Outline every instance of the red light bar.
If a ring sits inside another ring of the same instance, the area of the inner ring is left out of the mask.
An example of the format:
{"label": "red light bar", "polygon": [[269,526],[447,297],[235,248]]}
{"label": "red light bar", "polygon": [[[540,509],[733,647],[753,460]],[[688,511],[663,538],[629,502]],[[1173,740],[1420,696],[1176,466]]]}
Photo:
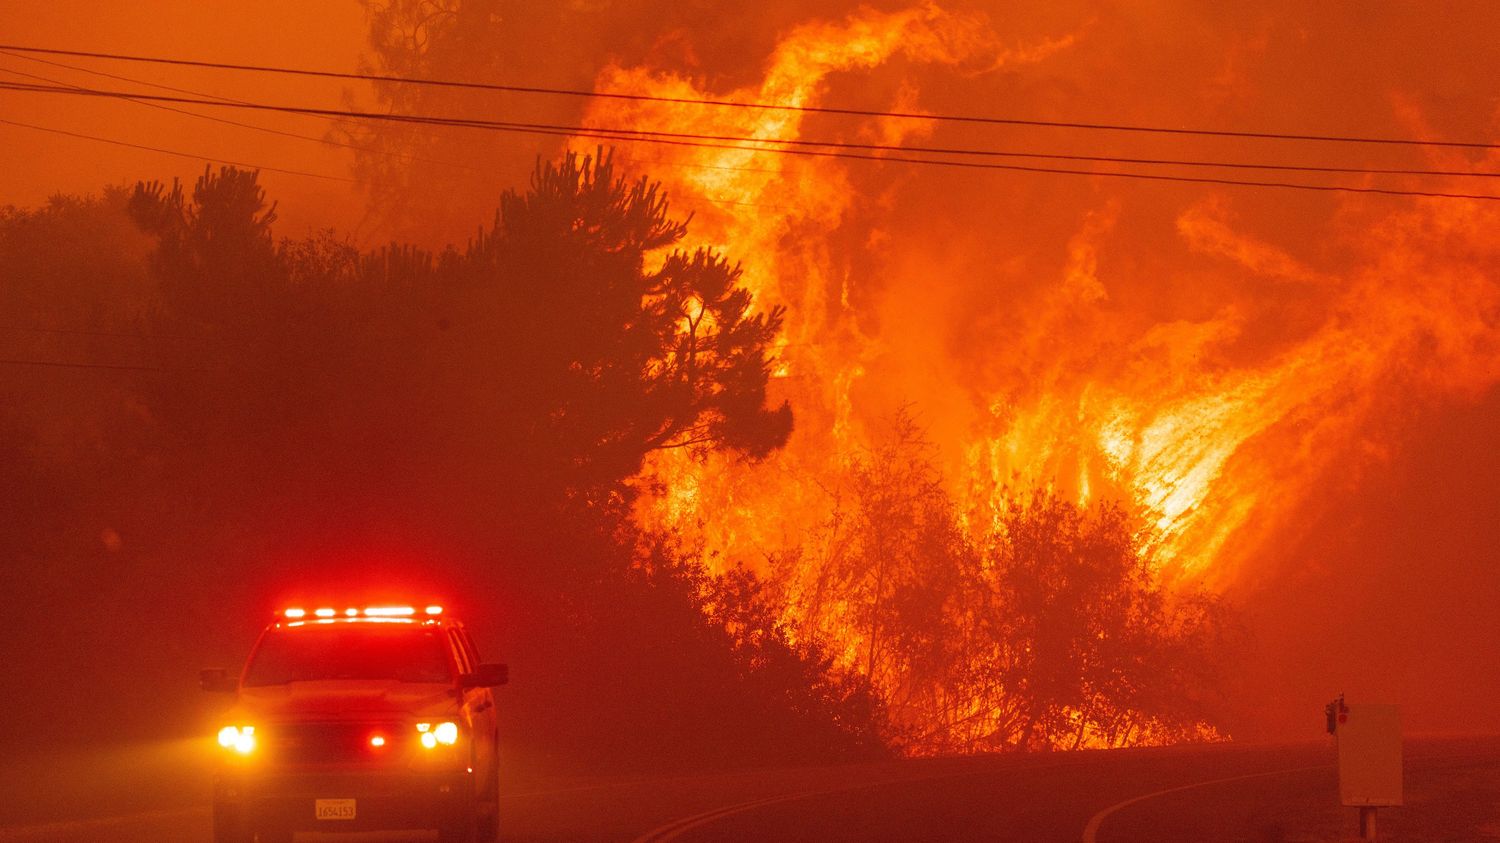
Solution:
{"label": "red light bar", "polygon": [[364,609],[363,614],[367,617],[403,617],[410,616],[415,614],[415,609],[410,606],[385,606],[381,607],[368,607]]}
{"label": "red light bar", "polygon": [[366,618],[373,619],[396,619],[411,618],[420,614],[432,619],[444,614],[444,607],[437,604],[429,604],[420,610],[410,605],[367,606],[362,609],[352,607],[341,610],[330,607],[321,607],[311,610],[300,607],[290,607],[282,609],[279,614],[283,619],[300,621],[310,617],[326,620],[342,617],[350,619]]}

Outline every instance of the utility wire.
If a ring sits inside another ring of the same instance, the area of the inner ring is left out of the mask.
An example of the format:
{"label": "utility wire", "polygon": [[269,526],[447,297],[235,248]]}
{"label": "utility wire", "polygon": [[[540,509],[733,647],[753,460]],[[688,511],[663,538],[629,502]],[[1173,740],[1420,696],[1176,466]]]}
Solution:
{"label": "utility wire", "polygon": [[45,132],[124,147],[238,167],[350,183],[358,183],[355,179],[327,174],[293,169],[268,166],[218,157],[113,139],[51,127],[32,124],[8,119],[0,118],[0,123]]}
{"label": "utility wire", "polygon": [[[251,124],[186,110],[159,103],[145,101],[138,98],[124,97],[129,101],[144,106],[176,113],[199,119],[312,142],[392,157],[464,169],[477,172],[480,168],[469,165],[423,157],[320,137]],[[243,101],[192,90],[174,87],[34,57],[9,53],[0,48],[0,55],[39,63],[164,90],[227,102],[243,103]],[[74,88],[81,87],[59,80],[8,68],[0,67],[3,72]]]}
{"label": "utility wire", "polygon": [[[386,150],[236,121],[176,108],[162,104],[130,99],[137,104],[223,124],[360,151],[408,160],[483,172],[483,168],[454,162]],[[245,103],[244,101],[200,91],[159,84],[139,79],[30,56],[8,53],[0,49],[1,55],[111,79],[168,91],[227,102]],[[773,173],[781,173],[781,169],[730,166],[666,161],[658,159],[621,159],[638,163],[645,163],[682,168]],[[8,68],[0,67],[0,71],[69,87],[81,87],[59,80]],[[716,202],[745,205],[749,203],[710,199]],[[341,123],[353,122],[347,118],[334,120]],[[319,117],[318,115],[296,115]],[[761,205],[755,207],[775,207]]]}
{"label": "utility wire", "polygon": [[[320,173],[282,168],[209,156],[136,143],[0,118],[0,123],[39,131],[59,134],[76,138],[214,163],[225,164],[250,169],[353,183],[359,182],[355,179]],[[694,199],[721,205],[751,207],[776,210],[788,210],[786,206],[701,196]],[[0,326],[0,330],[45,330],[20,327]],[[7,89],[4,84],[0,82],[0,89]]]}
{"label": "utility wire", "polygon": [[538,86],[528,86],[378,74],[343,72],[261,65],[227,63],[164,57],[47,48],[0,44],[0,49],[23,52],[215,69],[402,84],[408,84],[515,93],[697,105],[746,109],[951,122],[1176,135],[1369,144],[1448,147],[1478,149],[1500,149],[1500,143],[1409,138],[1205,129],[1072,121],[1056,121],[947,113],[927,113],[737,101],[709,98],[678,97]]}
{"label": "utility wire", "polygon": [[1014,159],[1043,159],[1082,162],[1344,174],[1500,178],[1500,172],[1477,170],[1442,170],[1393,168],[1344,167],[1187,159],[1138,158],[1001,150],[982,148],[914,146],[836,141],[752,137],[737,135],[674,132],[646,129],[620,129],[544,123],[526,123],[433,115],[412,115],[268,105],[241,101],[212,102],[67,86],[77,93],[125,98],[135,97],[215,106],[285,110],[328,116],[357,116],[362,118],[459,126],[546,129],[572,134],[584,131],[605,131],[634,136],[736,143],[774,144],[787,146],[877,152],[912,153],[928,155],[963,156]]}
{"label": "utility wire", "polygon": [[[1310,191],[1498,201],[1500,195],[1233,179],[1213,177],[1095,170],[891,155],[862,154],[851,149],[909,151],[904,147],[707,135],[550,124],[523,123],[447,117],[289,106],[264,103],[219,102],[111,91],[0,83],[0,90],[97,96],[108,98],[138,98],[206,105],[433,125],[464,127],[506,132],[644,142],[670,145],[909,164],[1045,174],[1089,176],[1153,181],[1286,189]],[[830,150],[801,148],[801,145],[834,148]],[[792,148],[768,146],[764,144],[793,144]],[[742,143],[720,143],[721,138]],[[965,153],[983,155],[983,150]]]}

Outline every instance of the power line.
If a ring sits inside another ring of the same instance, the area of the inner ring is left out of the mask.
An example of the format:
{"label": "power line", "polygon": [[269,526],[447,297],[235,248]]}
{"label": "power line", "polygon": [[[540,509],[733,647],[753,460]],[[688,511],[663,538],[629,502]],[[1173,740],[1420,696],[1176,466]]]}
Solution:
{"label": "power line", "polygon": [[536,86],[531,86],[270,66],[0,44],[0,49],[55,55],[238,71],[493,91],[498,92],[682,104],[747,109],[966,123],[1175,135],[1390,145],[1427,146],[1481,149],[1500,149],[1500,143],[1408,138],[1207,129],[1074,121],[1056,121],[947,113],[926,113],[772,103],[745,102],[710,98],[694,98]]}
{"label": "power line", "polygon": [[51,127],[37,125],[8,119],[0,118],[0,123],[45,132],[119,146],[238,167],[315,178],[353,183],[358,183],[355,179],[321,173],[262,165],[154,146],[108,138]]}
{"label": "power line", "polygon": [[[214,106],[312,114],[416,124],[462,127],[506,132],[644,142],[671,145],[907,164],[1046,174],[1089,176],[1153,181],[1383,195],[1496,201],[1500,195],[1233,179],[1213,177],[1095,170],[891,155],[861,154],[850,149],[909,151],[907,147],[742,137],[701,135],[644,130],[510,122],[410,114],[366,112],[245,102],[219,102],[101,90],[0,83],[0,90],[97,96],[107,98],[138,98]],[[798,148],[768,147],[763,144],[793,144]],[[803,144],[833,150],[800,148]],[[983,156],[985,150],[963,152]]]}
{"label": "power line", "polygon": [[[641,129],[610,129],[623,134],[708,141],[770,143],[803,147],[1016,159],[1041,159],[1099,163],[1257,170],[1353,175],[1403,175],[1407,176],[1500,178],[1500,172],[1477,170],[1445,170],[1282,164],[1187,159],[1143,158],[947,147],[913,146],[837,141],[748,137],[744,136],[675,132]],[[507,123],[493,124],[564,130],[573,133],[590,127],[549,124]],[[140,100],[123,92],[111,92],[66,85],[81,93],[107,93],[132,101]],[[472,121],[468,119],[432,116],[445,125],[466,125],[471,122],[481,122],[489,125],[493,121]],[[224,100],[219,104],[252,107],[254,103],[238,100]],[[60,84],[53,80],[4,68],[0,70]],[[167,108],[172,111],[212,119],[218,119],[175,109]],[[248,124],[220,121],[242,126]]]}
{"label": "power line", "polygon": [[1018,159],[1040,159],[1100,163],[1258,170],[1336,174],[1369,175],[1396,175],[1442,177],[1475,177],[1500,178],[1500,172],[1477,170],[1458,171],[1403,168],[1350,167],[1318,165],[1283,164],[1191,159],[1147,158],[968,148],[896,145],[853,142],[792,139],[764,139],[735,135],[719,135],[630,129],[616,131],[655,136],[733,142],[752,141],[821,148]]}
{"label": "power line", "polygon": [[[476,171],[481,169],[473,166],[344,142],[231,120],[125,96],[128,101],[144,106],[176,113],[199,119],[312,142],[392,157]],[[135,84],[227,102],[244,102],[235,99],[197,91],[169,86],[39,58],[9,53],[0,48],[2,55]],[[63,81],[0,66],[0,71],[69,87],[80,87]]]}
{"label": "power line", "polygon": [[[413,161],[442,165],[479,172],[482,168],[454,162],[397,152],[245,123],[127,97],[131,101],[143,106],[160,109],[200,119],[298,139]],[[245,103],[244,101],[205,92],[155,83],[139,79],[30,56],[7,53],[0,48],[1,55],[111,79],[168,91],[229,102]],[[671,167],[751,172],[780,173],[780,169],[729,166],[666,161],[657,159],[625,159]],[[0,66],[1,71],[70,87],[80,87],[63,81]],[[336,118],[335,122],[346,123],[352,121]],[[710,199],[731,204],[750,204]]]}
{"label": "power line", "polygon": [[[735,143],[774,144],[787,146],[937,155],[1061,160],[1101,163],[1202,167],[1364,175],[1399,175],[1445,177],[1500,177],[1500,172],[1467,170],[1460,171],[1396,168],[1341,167],[1314,165],[1278,164],[1188,159],[1155,159],[950,147],[909,146],[855,142],[773,138],[637,129],[600,128],[577,125],[514,122],[443,116],[367,112],[274,105],[235,100],[217,102],[67,86],[75,93],[129,99],[135,97],[216,106],[281,110],[325,116],[338,116],[448,126],[515,129],[545,129],[567,134],[576,134],[583,131],[606,131],[622,135]],[[21,87],[0,83],[0,87],[41,92],[65,93],[45,86]],[[749,147],[760,151],[764,147]]]}
{"label": "power line", "polygon": [[[354,183],[359,183],[356,179],[306,171],[294,170],[207,156],[136,143],[0,118],[0,123],[14,126],[147,151],[251,169]],[[786,206],[723,199],[714,197],[700,196],[695,199],[721,205],[752,207],[777,210],[787,210]],[[49,332],[45,329],[0,326],[0,330],[33,330]],[[100,334],[98,335],[119,336],[134,336],[125,334]],[[58,333],[91,333],[87,332],[54,331]],[[1,82],[0,90],[7,87]]]}

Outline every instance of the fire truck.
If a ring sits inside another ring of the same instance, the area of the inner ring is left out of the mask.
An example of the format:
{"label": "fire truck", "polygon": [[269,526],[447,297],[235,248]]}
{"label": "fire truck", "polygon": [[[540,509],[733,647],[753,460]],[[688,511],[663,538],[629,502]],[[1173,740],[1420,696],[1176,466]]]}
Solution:
{"label": "fire truck", "polygon": [[497,837],[499,762],[495,688],[508,682],[507,665],[482,662],[467,629],[437,606],[381,605],[373,606],[293,606],[282,609],[260,635],[242,671],[236,676],[221,668],[201,671],[203,689],[235,695],[233,704],[222,716],[216,735],[218,761],[213,781],[213,826],[215,843],[286,843],[298,832],[323,832],[432,829],[447,843],[486,843]]}

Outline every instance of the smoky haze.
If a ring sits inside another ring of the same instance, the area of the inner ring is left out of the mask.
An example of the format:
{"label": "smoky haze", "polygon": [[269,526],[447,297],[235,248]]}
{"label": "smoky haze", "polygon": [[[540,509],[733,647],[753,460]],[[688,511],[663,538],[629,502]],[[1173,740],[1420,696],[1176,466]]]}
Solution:
{"label": "smoky haze", "polygon": [[[4,741],[29,753],[59,743],[161,738],[207,731],[209,708],[194,690],[195,670],[236,665],[271,608],[288,599],[440,599],[471,621],[487,654],[511,662],[518,744],[536,762],[587,766],[952,749],[886,729],[877,715],[904,673],[878,669],[876,629],[864,615],[812,611],[805,596],[834,569],[818,552],[842,506],[882,487],[858,467],[889,451],[896,419],[917,429],[917,474],[930,469],[955,571],[981,568],[984,540],[1024,524],[1019,498],[1037,493],[1087,519],[1118,503],[1131,525],[1078,534],[1140,537],[1120,563],[1149,565],[1151,583],[1134,583],[1136,600],[1209,600],[1244,631],[1215,666],[1217,702],[1188,714],[1162,740],[1308,738],[1336,693],[1404,705],[1416,733],[1500,730],[1500,204],[794,158],[767,152],[613,143],[615,173],[661,181],[667,216],[689,220],[679,242],[719,250],[742,274],[685,281],[678,304],[702,314],[710,293],[740,286],[752,297],[743,315],[775,323],[774,336],[741,337],[755,364],[722,377],[744,401],[713,404],[709,390],[665,411],[648,377],[615,382],[580,399],[547,374],[628,357],[640,373],[669,358],[608,337],[605,314],[571,310],[593,293],[563,288],[529,298],[498,281],[546,274],[505,249],[505,191],[524,197],[537,165],[599,153],[600,140],[188,109],[307,137],[237,128],[131,103],[3,91],[5,119],[186,153],[186,158],[0,124],[0,358],[140,367],[132,369],[1,368],[7,612]],[[407,3],[168,4],[143,21],[137,4],[93,3],[87,16],[32,2],[0,8],[5,42],[405,75],[859,109],[1494,143],[1500,134],[1490,5],[451,2],[420,32]],[[1500,170],[1496,151],[1155,136],[506,94],[0,54],[0,67],[67,83],[138,90],[141,82],[264,102],[449,114],[594,127],[1131,157],[1451,170]],[[135,188],[180,178],[186,207],[221,162],[266,168],[231,204],[248,221],[276,217],[213,260],[163,257],[172,235]],[[1338,176],[1336,183],[1492,193],[1492,179]],[[732,419],[691,449],[653,436]],[[620,723],[650,721],[670,739],[600,738]],[[537,418],[607,416],[618,423],[538,432]],[[635,234],[642,266],[657,267],[666,241]],[[118,718],[74,717],[98,696],[118,701]],[[987,748],[1039,748],[1029,726]],[[795,689],[799,722],[773,702]],[[733,630],[766,632],[756,652]]]}

